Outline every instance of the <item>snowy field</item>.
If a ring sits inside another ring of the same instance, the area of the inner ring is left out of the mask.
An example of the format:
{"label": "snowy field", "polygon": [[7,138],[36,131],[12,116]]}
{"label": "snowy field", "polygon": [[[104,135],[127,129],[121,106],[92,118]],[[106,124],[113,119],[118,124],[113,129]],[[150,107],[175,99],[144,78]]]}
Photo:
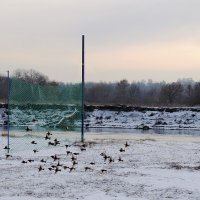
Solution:
{"label": "snowy field", "polygon": [[[123,134],[100,133],[102,134],[86,133],[86,145],[87,143],[86,151],[81,151],[82,144],[78,143],[66,148],[64,142],[55,147],[48,147],[40,150],[36,153],[33,153],[32,149],[37,147],[37,145],[32,145],[25,151],[12,151],[11,156],[7,160],[5,156],[6,151],[2,148],[6,143],[6,138],[0,136],[1,143],[0,158],[0,200],[59,200],[63,199],[98,200],[160,200],[165,199],[188,200],[200,200],[200,137],[196,136],[176,135],[171,136],[167,135],[127,134]],[[67,155],[66,150],[75,153],[79,153],[79,155],[74,155],[77,159],[78,164],[74,166],[75,170],[69,171],[68,167],[72,166],[71,155]],[[56,169],[60,170],[56,174],[54,170],[48,170],[53,165],[58,165],[58,160],[54,162],[51,156],[56,154],[59,159],[61,166]],[[99,155],[103,153],[115,160],[109,163],[109,158],[105,161],[102,155]],[[34,162],[22,164],[22,160],[26,161],[33,158]],[[120,148],[125,149],[125,152],[119,152]],[[85,167],[90,167],[91,170],[85,171]],[[125,148],[126,140],[130,146]],[[56,133],[53,133],[52,139],[56,137]],[[123,161],[118,161],[119,155]],[[37,170],[42,165],[42,171]],[[40,161],[43,159],[46,163]],[[36,143],[38,138],[35,138]],[[102,169],[107,170],[102,172]]]}
{"label": "snowy field", "polygon": [[[200,130],[200,108],[198,107],[196,108],[166,108],[168,109],[160,108],[148,108],[141,110],[137,109],[133,109],[130,111],[122,111],[123,109],[119,111],[114,111],[107,109],[98,109],[90,110],[86,112],[86,127],[93,128],[114,128],[137,129],[148,129],[185,130]],[[58,124],[67,116],[71,116],[75,112],[72,108],[67,110],[54,107],[50,109],[36,110],[38,109],[21,109],[17,107],[11,110],[10,121],[10,126],[19,126],[24,127],[28,126],[33,128],[36,127],[43,127],[47,128],[54,127],[58,122]],[[6,110],[0,107],[0,127],[4,124],[7,119]],[[80,117],[73,122],[65,121],[69,128],[70,126],[75,127],[80,127]]]}
{"label": "snowy field", "polygon": [[116,128],[139,129],[169,129],[173,130],[187,129],[200,130],[200,115],[199,108],[195,110],[195,109],[191,110],[187,108],[179,110],[173,112],[161,111],[155,109],[155,107],[153,111],[146,109],[146,111],[138,111],[136,110],[124,112],[125,111],[116,111],[104,110],[96,109],[87,113],[86,118],[86,123],[88,127],[93,128],[103,127],[106,128]]}

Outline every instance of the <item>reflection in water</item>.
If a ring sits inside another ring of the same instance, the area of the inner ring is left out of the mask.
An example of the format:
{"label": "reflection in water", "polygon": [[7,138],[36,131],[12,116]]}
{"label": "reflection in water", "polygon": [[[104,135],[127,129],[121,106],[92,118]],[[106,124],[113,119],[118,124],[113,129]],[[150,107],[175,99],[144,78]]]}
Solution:
{"label": "reflection in water", "polygon": [[200,130],[189,130],[181,129],[177,130],[165,129],[151,129],[147,130],[137,129],[129,129],[111,128],[91,128],[87,130],[87,132],[91,132],[95,134],[95,133],[98,134],[102,133],[105,134],[122,134],[126,133],[133,134],[151,134],[168,135],[191,135],[200,136]]}

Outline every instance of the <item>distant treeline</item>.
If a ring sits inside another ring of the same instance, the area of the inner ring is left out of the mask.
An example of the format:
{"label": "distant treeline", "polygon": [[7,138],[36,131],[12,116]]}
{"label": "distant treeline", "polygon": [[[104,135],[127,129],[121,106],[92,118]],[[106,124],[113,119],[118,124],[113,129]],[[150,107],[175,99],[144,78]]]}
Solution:
{"label": "distant treeline", "polygon": [[[173,83],[159,82],[154,82],[150,80],[146,82],[145,81],[135,82],[130,83],[126,80],[122,80],[118,82],[112,83],[100,82],[102,83],[85,83],[85,98],[86,104],[91,105],[97,104],[100,105],[118,105],[149,106],[195,106],[200,105],[200,82],[196,82],[191,79],[183,79]],[[19,80],[25,82],[30,85],[38,85],[38,87],[34,86],[28,87],[27,86],[24,98],[28,95],[31,99],[30,90],[34,100],[40,98],[48,99],[46,93],[50,95],[50,98],[54,98],[58,102],[63,99],[72,98],[72,100],[80,101],[81,95],[81,89],[80,84],[64,84],[60,82],[52,81],[49,80],[48,77],[34,70],[16,70],[11,78],[14,80]],[[8,83],[6,77],[0,76],[0,101],[3,101],[3,99],[7,99],[8,90]],[[22,85],[24,84],[19,85],[15,87],[15,94],[18,99],[23,98],[22,95],[23,91]],[[45,92],[41,93],[43,89],[40,88],[48,88]],[[38,93],[38,96],[34,95]]]}
{"label": "distant treeline", "polygon": [[87,83],[85,90],[86,99],[86,103],[90,105],[94,104],[105,105],[111,104],[112,105],[117,105],[122,104],[122,105],[145,106],[195,106],[200,105],[200,82],[195,82],[190,79],[182,79],[172,83],[161,82],[157,83],[151,81],[151,80],[147,82],[143,81],[139,82],[134,82],[130,83],[126,80],[122,80],[118,82],[114,83]]}
{"label": "distant treeline", "polygon": [[8,94],[8,85],[7,78],[4,77],[0,75],[0,104],[2,102],[6,102],[6,101]]}

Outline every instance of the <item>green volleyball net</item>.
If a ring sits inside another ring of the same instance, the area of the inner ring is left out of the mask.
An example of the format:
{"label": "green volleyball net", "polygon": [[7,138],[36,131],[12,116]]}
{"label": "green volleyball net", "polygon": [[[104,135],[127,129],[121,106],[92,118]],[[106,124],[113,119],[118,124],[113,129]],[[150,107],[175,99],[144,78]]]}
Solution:
{"label": "green volleyball net", "polygon": [[[81,83],[46,82],[36,83],[31,80],[23,80],[19,78],[15,78],[11,76],[8,99],[9,124],[10,144],[11,149],[16,150],[32,149],[31,140],[37,140],[37,150],[48,147],[49,142],[54,143],[55,139],[59,140],[62,145],[75,142],[76,141],[80,141],[81,137],[81,124],[82,102],[82,87]],[[53,135],[49,138],[45,139],[47,131]]]}
{"label": "green volleyball net", "polygon": [[71,84],[57,83],[53,85],[47,83],[43,85],[39,84],[35,84],[29,83],[25,81],[17,79],[11,79],[10,86],[10,127],[29,127],[33,129],[37,129],[56,130],[67,131],[80,130],[81,116],[81,84]]}
{"label": "green volleyball net", "polygon": [[8,78],[6,72],[1,72],[0,70],[0,147],[1,151],[0,154],[4,152],[3,148],[7,145],[8,141],[8,134],[7,136],[8,130]]}

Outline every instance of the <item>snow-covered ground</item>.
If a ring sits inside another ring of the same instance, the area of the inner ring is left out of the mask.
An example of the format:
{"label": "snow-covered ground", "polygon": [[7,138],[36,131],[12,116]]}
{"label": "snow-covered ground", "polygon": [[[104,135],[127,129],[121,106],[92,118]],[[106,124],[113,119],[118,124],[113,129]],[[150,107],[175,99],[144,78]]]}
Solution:
{"label": "snow-covered ground", "polygon": [[[179,130],[183,129],[200,130],[200,108],[183,108],[174,110],[169,108],[165,110],[166,109],[154,108],[147,108],[142,110],[134,109],[129,110],[131,111],[126,111],[122,109],[119,111],[114,111],[107,109],[99,109],[95,109],[91,111],[86,111],[86,118],[85,120],[87,128],[115,128],[138,129],[170,129]],[[40,110],[34,109],[21,109],[17,107],[11,110],[10,120],[9,124],[16,127],[19,126],[28,126],[33,128],[36,127],[43,127],[47,128],[52,127],[56,127],[56,124],[60,123],[64,117],[69,115],[75,111],[73,109],[63,110],[59,108],[52,108]],[[62,126],[65,127],[80,127],[80,117],[75,119],[73,123],[69,120]],[[6,122],[7,116],[4,109],[0,108],[0,127]]]}
{"label": "snow-covered ground", "polygon": [[[48,169],[53,164],[57,164],[57,161],[53,162],[52,155],[57,154],[62,165],[72,167],[71,155],[67,155],[64,143],[57,147],[50,147],[39,150],[35,155],[31,150],[37,146],[30,146],[29,150],[12,152],[12,158],[5,159],[5,151],[1,147],[0,154],[0,200],[35,200],[39,199],[44,200],[76,199],[85,200],[154,200],[170,199],[187,200],[200,200],[200,170],[197,169],[200,165],[200,137],[194,136],[180,136],[136,134],[102,134],[86,133],[86,141],[90,141],[90,145],[86,147],[86,151],[80,151],[80,147],[76,144],[66,149],[74,153],[81,153],[77,157],[78,165],[75,166],[75,171],[69,172],[69,169],[64,170],[62,166],[58,168],[62,170],[56,173]],[[112,157],[115,161],[110,163],[104,160],[100,153],[104,153]],[[22,160],[26,161],[29,159],[34,159],[32,163],[22,164]],[[127,140],[130,146],[126,148],[123,146]],[[37,171],[40,165],[45,169],[40,172]],[[40,163],[41,158],[48,162],[46,163]],[[0,137],[1,141],[6,142],[5,137]],[[119,152],[120,148],[125,148],[125,152]],[[85,167],[90,167],[92,170],[85,171]],[[118,161],[119,155],[123,160],[123,162]],[[102,174],[102,169],[108,170]],[[95,162],[95,165],[91,165],[90,162]],[[36,143],[38,138],[35,138]]]}
{"label": "snow-covered ground", "polygon": [[148,128],[159,129],[193,129],[200,130],[200,113],[197,109],[197,111],[192,111],[187,109],[173,112],[157,111],[156,110],[152,111],[148,110],[144,111],[130,111],[126,112],[122,111],[118,111],[102,110],[96,109],[93,111],[87,112],[86,117],[86,123],[88,127],[92,128],[96,128],[100,127],[109,128],[113,127],[117,128],[150,129]]}

